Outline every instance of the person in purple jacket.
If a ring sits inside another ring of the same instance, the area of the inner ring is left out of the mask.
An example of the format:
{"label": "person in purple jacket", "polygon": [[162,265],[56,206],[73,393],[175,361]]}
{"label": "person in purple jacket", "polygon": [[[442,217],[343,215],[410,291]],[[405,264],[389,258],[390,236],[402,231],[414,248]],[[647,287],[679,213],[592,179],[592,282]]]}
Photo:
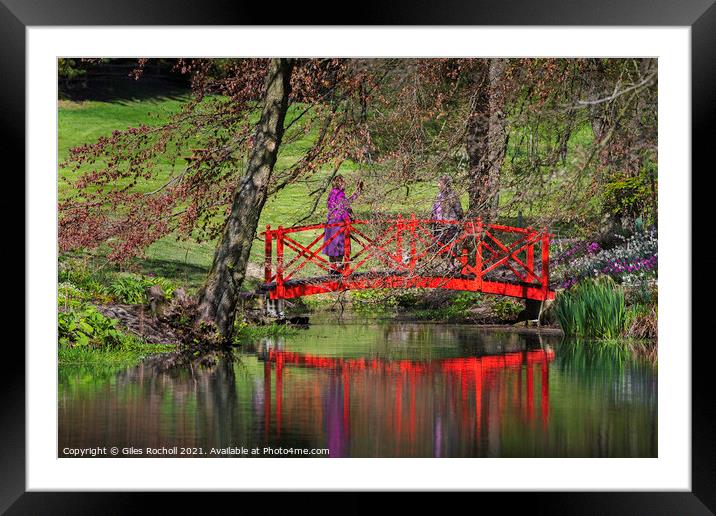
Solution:
{"label": "person in purple jacket", "polygon": [[[329,194],[327,202],[327,224],[331,224],[350,221],[352,216],[351,203],[361,192],[363,188],[363,182],[359,181],[356,191],[348,198],[345,193],[345,179],[340,175],[336,175],[332,183],[333,188]],[[345,239],[343,234],[335,235],[341,231],[341,226],[325,227],[323,253],[328,256],[331,263],[342,263],[344,257],[345,247]]]}

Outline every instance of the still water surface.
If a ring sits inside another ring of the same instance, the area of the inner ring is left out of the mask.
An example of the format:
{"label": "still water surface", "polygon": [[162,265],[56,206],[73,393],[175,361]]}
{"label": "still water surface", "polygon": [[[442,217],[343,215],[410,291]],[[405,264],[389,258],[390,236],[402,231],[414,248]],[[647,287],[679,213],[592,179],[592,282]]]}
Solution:
{"label": "still water surface", "polygon": [[340,323],[315,324],[295,335],[263,339],[254,345],[218,358],[213,365],[188,364],[168,369],[157,359],[122,372],[70,367],[60,369],[59,400],[59,456],[65,447],[86,448],[100,446],[137,449],[158,448],[170,456],[178,456],[184,447],[205,457],[238,456],[259,446],[259,456],[291,456],[288,451],[328,449],[328,457],[655,457],[657,453],[657,372],[653,366],[620,353],[552,336],[529,335],[457,325],[370,321]]}

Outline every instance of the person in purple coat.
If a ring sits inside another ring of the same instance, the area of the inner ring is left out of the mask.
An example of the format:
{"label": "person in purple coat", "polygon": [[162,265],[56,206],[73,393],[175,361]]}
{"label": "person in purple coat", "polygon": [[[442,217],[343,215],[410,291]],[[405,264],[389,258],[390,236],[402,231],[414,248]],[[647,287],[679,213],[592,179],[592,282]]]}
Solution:
{"label": "person in purple coat", "polygon": [[[331,224],[350,221],[352,216],[351,203],[361,192],[363,187],[362,181],[359,181],[356,191],[348,198],[345,193],[345,179],[340,175],[336,175],[332,183],[333,188],[329,194],[327,202],[327,224]],[[340,232],[341,226],[325,227],[323,253],[328,256],[331,263],[342,263],[344,257],[345,247],[345,239],[343,234],[335,234]]]}

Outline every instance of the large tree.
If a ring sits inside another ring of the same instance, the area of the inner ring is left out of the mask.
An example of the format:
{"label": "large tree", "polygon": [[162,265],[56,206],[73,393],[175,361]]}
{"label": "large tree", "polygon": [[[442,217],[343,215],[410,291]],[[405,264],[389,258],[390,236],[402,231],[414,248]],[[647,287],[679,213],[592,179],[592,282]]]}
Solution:
{"label": "large tree", "polygon": [[261,118],[256,125],[253,143],[246,171],[235,191],[230,213],[225,223],[221,238],[216,249],[211,269],[204,285],[199,294],[198,318],[213,323],[221,334],[230,335],[234,320],[238,294],[243,282],[251,248],[261,212],[267,198],[271,177],[284,132],[284,122],[289,102],[291,73],[293,68],[292,59],[278,58],[271,60],[267,73]]}
{"label": "large tree", "polygon": [[499,179],[505,156],[507,141],[507,132],[505,76],[507,60],[502,58],[495,58],[479,62],[477,77],[473,84],[475,91],[473,95],[474,101],[467,123],[466,148],[469,163],[468,170],[469,215],[473,217],[481,217],[486,224],[496,219],[499,199]]}

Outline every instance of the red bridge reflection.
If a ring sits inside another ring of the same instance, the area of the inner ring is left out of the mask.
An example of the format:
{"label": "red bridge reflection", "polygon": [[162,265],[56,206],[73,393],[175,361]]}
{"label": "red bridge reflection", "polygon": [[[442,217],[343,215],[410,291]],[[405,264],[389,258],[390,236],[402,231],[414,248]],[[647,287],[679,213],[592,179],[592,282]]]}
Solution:
{"label": "red bridge reflection", "polygon": [[[416,440],[416,432],[432,432],[433,454],[440,455],[443,447],[452,440],[442,435],[449,427],[459,432],[462,441],[466,434],[472,434],[477,442],[483,432],[489,432],[488,423],[501,424],[503,413],[509,412],[510,420],[533,426],[537,420],[544,429],[549,423],[549,363],[554,360],[554,353],[550,348],[493,355],[427,360],[391,360],[372,358],[345,358],[321,356],[271,349],[265,357],[264,372],[264,431],[269,434],[273,417],[275,431],[280,437],[282,425],[312,424],[321,426],[331,449],[331,456],[343,456],[347,450],[351,426],[388,425],[387,431],[395,440],[390,449],[402,446],[409,448],[419,442],[425,442],[423,434]],[[284,398],[288,392],[287,403],[300,396],[303,408],[309,398],[316,404],[310,412],[319,417],[306,418],[295,409],[284,407]],[[287,380],[300,370],[316,370],[328,372],[325,377],[297,380],[287,389],[283,388]],[[275,392],[272,392],[272,372],[275,368]],[[444,415],[445,421],[433,419],[436,413]],[[535,385],[538,381],[539,400],[535,400]],[[270,407],[273,398],[276,407]]]}

